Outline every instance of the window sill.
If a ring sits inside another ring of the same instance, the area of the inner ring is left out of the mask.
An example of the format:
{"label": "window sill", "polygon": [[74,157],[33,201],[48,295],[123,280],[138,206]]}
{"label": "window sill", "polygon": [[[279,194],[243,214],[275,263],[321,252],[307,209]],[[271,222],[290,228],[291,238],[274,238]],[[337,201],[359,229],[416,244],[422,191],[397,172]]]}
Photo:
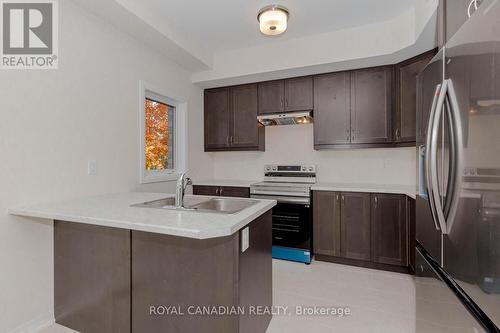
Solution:
{"label": "window sill", "polygon": [[142,184],[147,184],[165,182],[170,182],[177,181],[180,176],[180,174],[176,172],[177,173],[172,173],[161,175],[147,175],[149,176],[143,175],[140,182]]}

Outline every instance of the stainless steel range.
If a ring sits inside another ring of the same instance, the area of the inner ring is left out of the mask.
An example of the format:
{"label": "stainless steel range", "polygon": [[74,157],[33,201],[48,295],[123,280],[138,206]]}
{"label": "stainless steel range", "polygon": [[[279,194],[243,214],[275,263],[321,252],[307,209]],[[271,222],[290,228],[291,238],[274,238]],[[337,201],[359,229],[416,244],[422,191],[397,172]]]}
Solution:
{"label": "stainless steel range", "polygon": [[250,190],[251,198],[270,199],[277,200],[278,204],[273,209],[273,257],[275,258],[302,262],[310,264],[312,255],[312,226],[311,201],[311,185],[316,182],[316,165],[265,165],[264,176],[265,181],[251,185]]}

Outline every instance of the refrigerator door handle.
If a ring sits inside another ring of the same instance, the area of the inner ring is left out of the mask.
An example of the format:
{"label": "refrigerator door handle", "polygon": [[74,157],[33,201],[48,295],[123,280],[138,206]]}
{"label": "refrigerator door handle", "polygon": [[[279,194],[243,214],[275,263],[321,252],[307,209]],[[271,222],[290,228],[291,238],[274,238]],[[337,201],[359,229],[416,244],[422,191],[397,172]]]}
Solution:
{"label": "refrigerator door handle", "polygon": [[435,90],[432,104],[429,117],[429,121],[427,131],[425,153],[425,175],[427,190],[427,194],[429,201],[431,211],[436,230],[440,230],[440,226],[438,223],[438,219],[433,197],[432,193],[431,168],[433,157],[431,153],[432,142],[432,132],[433,124],[435,120],[435,115],[437,103],[439,97],[442,89],[442,84],[438,84]]}
{"label": "refrigerator door handle", "polygon": [[432,129],[430,135],[430,150],[428,155],[430,158],[430,189],[429,198],[432,206],[434,206],[434,210],[441,230],[443,234],[447,234],[446,219],[444,215],[443,205],[441,201],[440,193],[439,192],[438,167],[436,158],[438,153],[437,147],[439,135],[439,131],[440,119],[442,118],[444,105],[445,104],[448,87],[448,81],[445,80],[442,84],[432,122]]}
{"label": "refrigerator door handle", "polygon": [[460,191],[462,179],[463,167],[462,149],[463,145],[463,137],[461,119],[461,115],[457,97],[453,83],[450,78],[447,81],[448,90],[447,95],[447,102],[449,106],[449,112],[452,142],[453,155],[452,160],[453,166],[450,175],[451,185],[447,194],[448,207],[445,207],[445,213],[447,229],[446,231],[447,235],[451,232],[457,211],[460,199]]}
{"label": "refrigerator door handle", "polygon": [[450,101],[449,96],[447,96],[445,101],[446,109],[446,116],[449,121],[445,123],[448,125],[449,137],[449,156],[448,177],[448,181],[444,198],[443,210],[446,221],[448,221],[448,217],[451,212],[455,189],[456,171],[457,150],[456,143],[456,138],[455,127],[453,123],[453,113]]}

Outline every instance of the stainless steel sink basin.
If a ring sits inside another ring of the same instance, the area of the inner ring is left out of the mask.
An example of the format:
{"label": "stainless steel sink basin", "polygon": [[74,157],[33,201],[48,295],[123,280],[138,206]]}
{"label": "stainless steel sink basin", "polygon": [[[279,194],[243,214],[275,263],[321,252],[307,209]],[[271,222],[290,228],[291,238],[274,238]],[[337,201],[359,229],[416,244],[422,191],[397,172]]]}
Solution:
{"label": "stainless steel sink basin", "polygon": [[215,198],[203,202],[196,205],[189,207],[198,211],[213,212],[225,214],[235,214],[253,205],[258,201],[249,199],[237,199]]}
{"label": "stainless steel sink basin", "polygon": [[175,198],[171,197],[147,202],[131,205],[134,207],[155,208],[160,209],[181,210],[225,214],[235,214],[257,203],[257,201],[252,199],[242,199],[220,198],[211,198],[191,196],[186,196],[184,200],[184,207],[175,207]]}

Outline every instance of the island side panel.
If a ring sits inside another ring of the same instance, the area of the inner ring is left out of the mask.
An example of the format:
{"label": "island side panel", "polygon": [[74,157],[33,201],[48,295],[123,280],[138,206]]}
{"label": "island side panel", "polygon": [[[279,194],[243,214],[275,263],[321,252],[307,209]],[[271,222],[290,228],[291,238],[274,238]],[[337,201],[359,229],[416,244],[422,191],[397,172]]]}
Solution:
{"label": "island side panel", "polygon": [[239,303],[247,309],[246,314],[240,317],[239,329],[239,333],[265,333],[272,317],[270,314],[253,315],[249,313],[250,307],[261,306],[271,310],[272,300],[272,213],[269,211],[262,215],[249,225],[249,247],[245,252],[240,252],[239,273]]}
{"label": "island side panel", "polygon": [[[236,306],[238,301],[238,264],[239,242],[238,233],[229,237],[201,240],[136,231],[132,231],[132,333],[184,332],[211,333],[231,333],[238,332],[238,316],[188,316],[189,306]],[[185,313],[185,315],[178,315],[172,311]],[[169,309],[170,315],[164,312]]]}
{"label": "island side panel", "polygon": [[54,221],[54,302],[55,318],[57,323],[80,332],[91,333],[130,333],[130,230],[121,229],[60,221]]}

